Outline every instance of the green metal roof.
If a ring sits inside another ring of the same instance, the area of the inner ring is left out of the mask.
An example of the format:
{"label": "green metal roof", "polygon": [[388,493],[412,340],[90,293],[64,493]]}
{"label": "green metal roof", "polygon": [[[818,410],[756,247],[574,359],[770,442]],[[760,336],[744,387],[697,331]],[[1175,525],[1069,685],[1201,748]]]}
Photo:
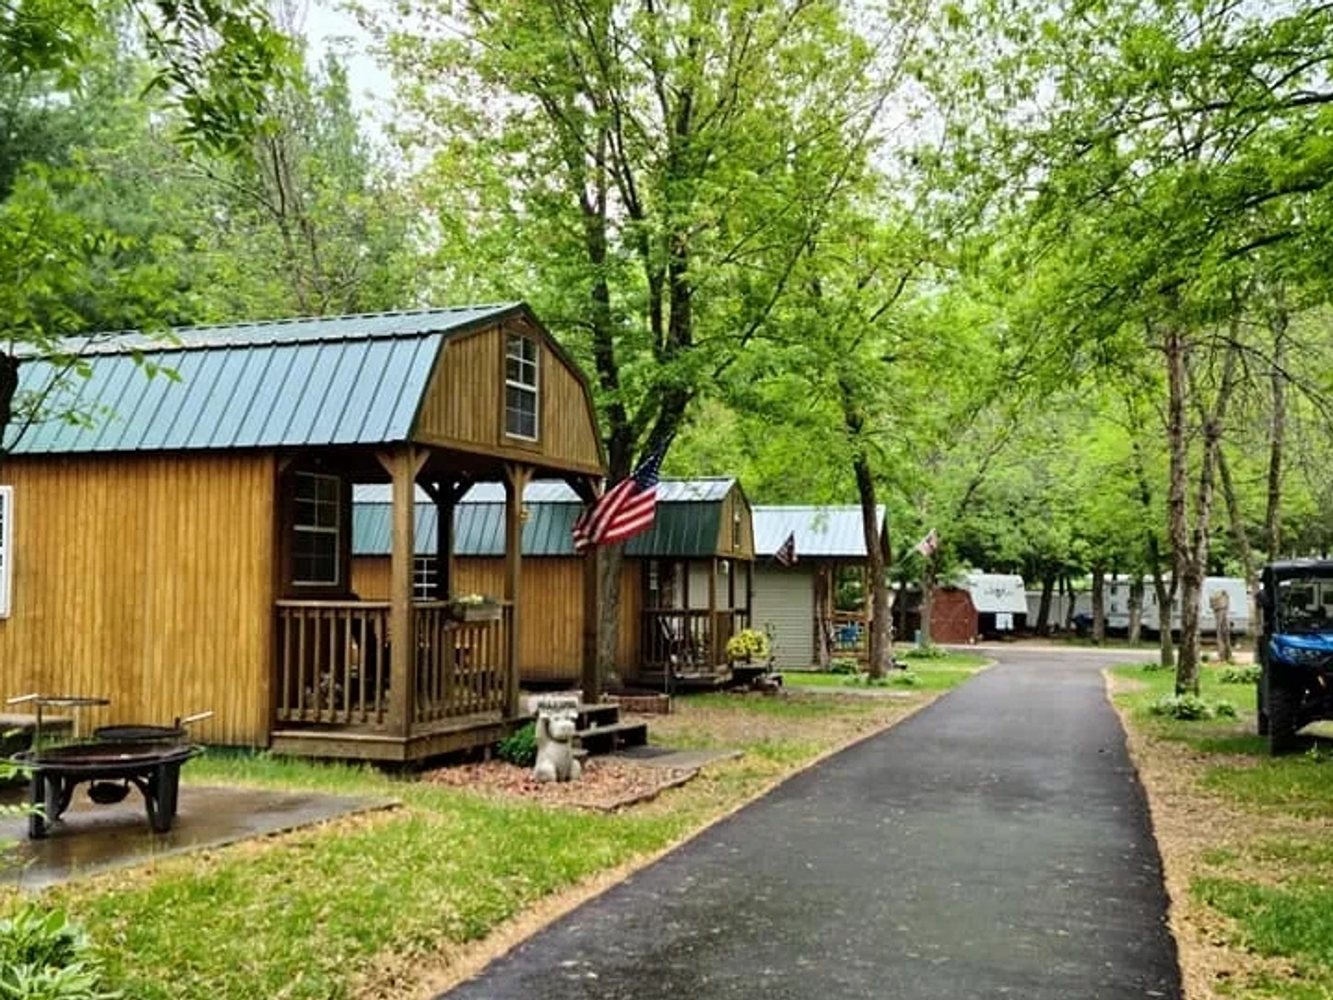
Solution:
{"label": "green metal roof", "polygon": [[[69,378],[69,395],[55,401],[55,409],[73,409],[92,418],[89,427],[56,419],[33,424],[20,436],[18,427],[10,427],[7,440],[14,454],[36,454],[380,443],[406,440],[444,339],[527,309],[519,303],[177,329],[174,344],[132,333],[93,336],[68,348],[88,360],[90,376]],[[54,372],[49,365],[29,358],[20,367],[20,393],[43,391]],[[148,379],[139,358],[175,372]]]}
{"label": "green metal roof", "polygon": [[[752,510],[756,557],[772,556],[794,532],[797,558],[832,558],[865,559],[866,553],[861,508],[857,506],[755,506]],[[880,505],[877,509],[877,524],[884,525],[885,508]]]}
{"label": "green metal roof", "polygon": [[[625,552],[630,557],[702,558],[714,555],[721,530],[722,501],[736,481],[728,480],[662,480],[653,528],[627,541]],[[571,529],[582,507],[575,493],[563,483],[536,482],[529,486],[523,498],[529,513],[523,529],[522,552],[527,557],[574,556]],[[504,492],[498,483],[478,483],[455,508],[455,555],[463,557],[491,557],[504,555]],[[388,555],[391,550],[391,507],[386,487],[357,487],[353,511],[353,555]],[[415,546],[418,555],[434,554],[437,548],[435,507],[418,492],[416,515]],[[708,500],[694,499],[701,496],[715,498]]]}

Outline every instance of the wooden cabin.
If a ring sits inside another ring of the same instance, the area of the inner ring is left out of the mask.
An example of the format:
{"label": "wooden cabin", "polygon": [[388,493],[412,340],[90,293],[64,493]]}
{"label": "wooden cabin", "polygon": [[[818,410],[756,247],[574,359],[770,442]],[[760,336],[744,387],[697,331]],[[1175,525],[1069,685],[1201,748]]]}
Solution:
{"label": "wooden cabin", "polygon": [[[82,726],[135,722],[160,723],[204,709],[216,714],[191,732],[205,742],[266,747],[293,754],[406,761],[492,740],[518,715],[518,640],[527,608],[540,606],[546,595],[524,591],[520,539],[523,491],[533,480],[560,480],[577,496],[590,497],[604,470],[589,385],[570,357],[522,303],[178,330],[172,346],[129,336],[110,337],[85,350],[91,373],[72,387],[89,422],[52,421],[12,430],[0,469],[0,592],[7,595],[0,617],[0,696],[34,692],[108,697],[109,707],[85,713]],[[468,610],[450,600],[461,592],[451,573],[450,532],[435,539],[438,571],[428,590],[413,592],[419,498],[450,524],[456,499],[478,481],[503,490],[504,553],[492,603]],[[371,596],[357,592],[351,566],[354,486],[386,483],[391,493],[391,543],[385,587]],[[21,390],[41,390],[51,375],[43,363],[24,363]],[[147,379],[138,352],[175,375]]]}
{"label": "wooden cabin", "polygon": [[[660,485],[654,528],[626,542],[620,598],[617,663],[621,677],[629,684],[665,684],[668,667],[675,682],[719,683],[729,677],[725,645],[735,631],[748,626],[753,550],[752,520],[748,503],[735,479],[663,480]],[[579,679],[586,619],[581,587],[584,560],[573,551],[571,530],[582,506],[577,494],[564,483],[532,482],[525,492],[522,515],[523,590],[543,594],[542,604],[526,614],[520,636],[519,671],[524,684],[534,687],[566,685]],[[478,483],[458,501],[454,515],[454,571],[460,593],[492,594],[503,576],[503,496],[495,484]],[[353,582],[361,596],[377,596],[387,587],[390,542],[388,497],[382,487],[358,489],[353,532]],[[428,588],[437,569],[433,553],[436,523],[433,509],[423,508],[418,522],[416,568],[419,587]]]}
{"label": "wooden cabin", "polygon": [[[775,666],[784,669],[827,668],[831,660],[848,657],[867,663],[872,616],[871,593],[861,509],[857,506],[758,506],[753,509],[756,561],[754,575],[753,620],[756,627],[770,632]],[[773,557],[789,538],[794,537],[796,562],[786,567]],[[881,506],[876,515],[882,538],[885,513]]]}

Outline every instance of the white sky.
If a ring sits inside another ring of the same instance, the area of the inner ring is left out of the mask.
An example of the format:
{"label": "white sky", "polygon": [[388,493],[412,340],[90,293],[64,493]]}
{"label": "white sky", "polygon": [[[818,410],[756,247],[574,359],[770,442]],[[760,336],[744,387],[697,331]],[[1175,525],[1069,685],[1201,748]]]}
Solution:
{"label": "white sky", "polygon": [[312,66],[317,65],[325,53],[332,50],[344,56],[349,72],[349,82],[356,105],[366,116],[382,121],[392,95],[392,82],[389,72],[367,52],[369,38],[350,14],[340,9],[337,0],[298,0],[293,5],[291,28],[305,35],[308,42]]}

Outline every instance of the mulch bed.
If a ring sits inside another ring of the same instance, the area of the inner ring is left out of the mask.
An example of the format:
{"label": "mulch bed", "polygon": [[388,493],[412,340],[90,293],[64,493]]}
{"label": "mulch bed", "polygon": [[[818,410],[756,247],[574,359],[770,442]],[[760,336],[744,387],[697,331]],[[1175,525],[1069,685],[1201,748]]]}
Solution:
{"label": "mulch bed", "polygon": [[446,767],[424,773],[420,779],[428,782],[462,788],[494,796],[523,799],[550,805],[610,812],[651,800],[664,790],[684,783],[697,774],[696,770],[644,765],[593,758],[583,761],[583,774],[578,782],[538,782],[532,778],[532,769],[497,760]]}

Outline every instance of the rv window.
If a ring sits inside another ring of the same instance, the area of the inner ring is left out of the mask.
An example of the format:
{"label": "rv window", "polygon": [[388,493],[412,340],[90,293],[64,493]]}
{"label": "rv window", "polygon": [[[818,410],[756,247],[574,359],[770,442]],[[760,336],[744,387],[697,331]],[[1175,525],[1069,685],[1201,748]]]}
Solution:
{"label": "rv window", "polygon": [[336,585],[340,582],[339,557],[341,538],[341,482],[338,477],[311,473],[297,473],[295,477],[294,534],[292,553],[292,582],[301,585]]}
{"label": "rv window", "polygon": [[0,486],[0,618],[6,618],[10,616],[12,580],[12,532],[13,510],[13,486]]}

